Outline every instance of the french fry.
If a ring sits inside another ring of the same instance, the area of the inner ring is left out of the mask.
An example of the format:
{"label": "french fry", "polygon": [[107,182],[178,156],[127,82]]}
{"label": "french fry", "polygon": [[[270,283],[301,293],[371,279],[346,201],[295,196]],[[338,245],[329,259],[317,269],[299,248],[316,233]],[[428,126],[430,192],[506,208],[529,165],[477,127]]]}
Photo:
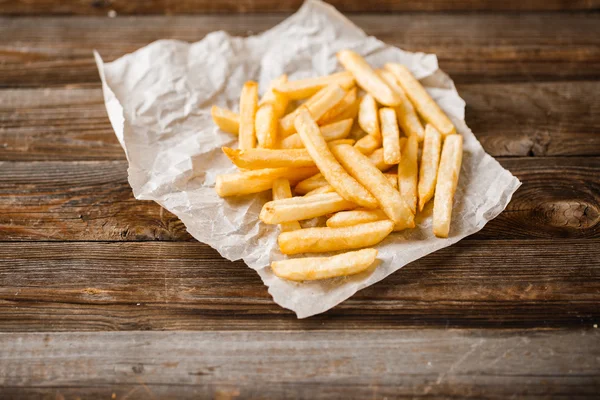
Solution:
{"label": "french fry", "polygon": [[390,89],[388,85],[384,82],[360,55],[350,50],[344,50],[337,53],[338,61],[348,70],[353,74],[358,85],[373,96],[378,102],[386,106],[397,106],[401,100],[399,96]]}
{"label": "french fry", "polygon": [[223,151],[232,162],[238,167],[243,169],[256,170],[268,168],[292,167],[306,167],[315,166],[314,162],[307,151],[304,149],[264,149],[258,148],[245,150],[233,149],[226,147],[222,147]]}
{"label": "french fry", "polygon": [[418,140],[416,135],[411,135],[402,148],[402,153],[401,160],[398,166],[398,187],[403,198],[414,214],[416,214],[417,200],[418,165]]}
{"label": "french fry", "polygon": [[[328,193],[332,193],[336,190],[331,186],[327,184],[325,185],[317,188],[305,194],[304,196],[312,196],[318,194]],[[396,189],[398,184],[398,179],[396,174],[384,174],[392,186]],[[387,219],[387,215],[386,218],[384,219]]]}
{"label": "french fry", "polygon": [[250,81],[244,84],[240,98],[240,113],[239,136],[239,149],[248,149],[256,147],[255,122],[255,116],[257,108],[258,98],[258,86],[256,82]]}
{"label": "french fry", "polygon": [[278,238],[278,242],[281,252],[285,254],[290,254],[324,252],[355,249],[359,248],[372,246],[380,242],[394,230],[394,224],[392,221],[380,221],[341,228],[331,228],[327,227],[309,228],[296,231],[281,233]]}
{"label": "french fry", "polygon": [[366,223],[379,221],[388,219],[387,215],[381,209],[373,210],[359,209],[361,210],[344,211],[338,212],[328,219],[326,222],[327,227],[336,228],[352,226]]}
{"label": "french fry", "polygon": [[306,197],[296,197],[268,202],[263,207],[259,217],[263,223],[274,224],[291,221],[309,219],[325,215],[339,211],[352,209],[357,207],[355,204],[344,199],[336,193],[327,193]]}
{"label": "french fry", "polygon": [[247,171],[228,174],[221,174],[216,177],[216,182],[215,189],[218,195],[222,197],[243,195],[261,192],[272,188],[274,180],[278,178],[286,178],[293,184],[315,174],[319,170],[315,167],[305,167],[301,168],[277,168]]}
{"label": "french fry", "polygon": [[458,182],[462,160],[463,148],[463,138],[459,135],[451,135],[446,138],[444,142],[438,172],[437,184],[436,185],[433,212],[433,233],[438,237],[447,238],[449,233],[452,213],[453,200],[456,190]]}
{"label": "french fry", "polygon": [[389,164],[386,163],[383,156],[383,149],[381,148],[376,150],[368,156],[371,162],[375,167],[381,171],[385,171],[393,167],[393,165]]}
{"label": "french fry", "polygon": [[317,125],[314,121],[308,109],[304,108],[299,112],[295,122],[295,126],[304,144],[306,149],[329,184],[334,187],[337,193],[347,200],[368,208],[376,208],[377,202],[369,192],[345,171],[332,154]]}
{"label": "french fry", "polygon": [[[234,149],[227,147],[222,147],[222,150],[232,162],[233,164],[242,169],[255,170],[269,168],[292,167],[305,167],[314,166],[316,165],[306,149],[267,149],[259,148],[244,150]],[[328,142],[328,146],[347,145],[351,145],[355,143],[352,139],[341,139]]]}
{"label": "french fry", "polygon": [[401,158],[400,145],[400,136],[396,116],[396,112],[391,108],[383,108],[379,110],[381,123],[384,161],[388,164],[398,164]]}
{"label": "french fry", "polygon": [[280,130],[282,137],[286,137],[296,132],[295,123],[295,119],[302,108],[307,109],[312,119],[317,120],[328,111],[341,101],[347,93],[338,85],[330,85],[323,89],[312,97],[317,96],[317,100],[311,101],[312,98],[307,101],[309,104],[299,108],[293,112],[287,115],[280,120]]}
{"label": "french fry", "polygon": [[[289,180],[285,178],[277,178],[273,183],[272,192],[273,200],[280,200],[290,198],[292,198],[292,195]],[[285,222],[280,224],[281,232],[285,232],[290,231],[301,229],[300,223],[296,220]]]}
{"label": "french fry", "polygon": [[329,185],[327,181],[324,176],[320,173],[317,174],[306,179],[300,182],[295,186],[294,191],[297,194],[303,195],[321,187]]}
{"label": "french fry", "polygon": [[356,148],[348,145],[340,145],[331,149],[332,153],[345,169],[375,197],[388,217],[395,223],[398,228],[404,227],[409,228],[414,227],[414,216],[410,209],[406,204],[399,193],[390,183],[383,173],[378,169],[369,161],[368,157],[359,152]]}
{"label": "french fry", "polygon": [[376,138],[381,136],[377,105],[374,98],[370,94],[366,94],[366,95],[362,97],[359,108],[358,121],[360,126],[367,134],[375,137]]}
{"label": "french fry", "polygon": [[397,116],[398,123],[405,135],[410,136],[414,135],[417,136],[419,142],[422,142],[424,137],[424,129],[414,107],[397,81],[394,75],[386,70],[378,70],[377,72],[393,91],[394,91],[399,95],[402,100],[400,104],[395,108]]}
{"label": "french fry", "polygon": [[275,112],[276,118],[280,118],[285,111],[288,105],[288,97],[281,93],[274,91],[273,88],[278,85],[287,82],[287,75],[284,74],[272,81],[268,89],[265,93],[261,99],[259,103],[259,107],[260,107],[266,104],[271,104]]}
{"label": "french fry", "polygon": [[347,90],[354,86],[354,78],[350,72],[344,71],[325,76],[297,80],[278,83],[274,85],[274,91],[284,94],[288,99],[297,100],[310,97],[328,85],[336,84]]}
{"label": "french fry", "polygon": [[281,278],[294,281],[300,281],[317,280],[356,274],[367,270],[375,261],[378,253],[376,249],[364,249],[356,251],[348,252],[328,257],[312,257],[292,259],[271,262],[271,268],[274,274]]}
{"label": "french fry", "polygon": [[211,115],[213,120],[218,127],[225,132],[233,134],[238,135],[239,129],[239,115],[229,110],[221,108],[217,106],[212,106],[211,111]]}
{"label": "french fry", "polygon": [[420,83],[405,66],[395,63],[387,63],[384,68],[392,73],[405,91],[406,94],[419,113],[426,121],[434,126],[444,137],[448,135],[456,133],[456,129],[448,117],[431,97]]}
{"label": "french fry", "polygon": [[354,147],[362,153],[366,155],[370,155],[371,154],[382,145],[381,136],[367,135],[357,141]]}
{"label": "french fry", "polygon": [[277,142],[278,120],[275,110],[272,104],[268,103],[259,107],[256,113],[255,120],[255,128],[258,147],[269,149],[274,148]]}
{"label": "french fry", "polygon": [[354,119],[357,117],[359,109],[360,102],[357,98],[354,103],[346,108],[346,109],[329,121],[326,122],[331,123],[346,119]]}
{"label": "french fry", "polygon": [[[320,125],[328,124],[338,120],[340,115],[345,112],[355,104],[357,99],[357,88],[355,87],[348,91],[342,100],[336,105],[320,117],[317,122]],[[354,116],[348,118],[354,118]]]}
{"label": "french fry", "polygon": [[427,202],[433,197],[436,184],[438,165],[439,164],[442,136],[433,125],[429,124],[426,127],[420,166],[419,171],[418,191],[419,203],[419,211],[423,210]]}
{"label": "french fry", "polygon": [[[325,140],[328,141],[347,138],[353,123],[353,119],[346,119],[341,121],[321,126],[320,129]],[[303,148],[304,146],[298,133],[294,133],[280,141],[280,147],[286,149]]]}
{"label": "french fry", "polygon": [[[313,194],[322,193],[327,193],[329,190],[321,192],[310,193],[318,189],[329,185],[323,176],[323,175],[319,173],[309,178],[302,181],[297,184],[294,190],[297,194],[301,194],[308,195],[309,193]],[[370,161],[375,167],[381,171],[385,171],[393,167],[394,165],[386,164],[383,158],[383,149],[380,148],[376,150],[368,157]]]}
{"label": "french fry", "polygon": [[313,196],[319,194],[327,193],[331,193],[335,192],[335,190],[331,185],[327,184],[324,184],[326,185],[317,188],[310,191],[304,195],[305,197],[309,196]]}

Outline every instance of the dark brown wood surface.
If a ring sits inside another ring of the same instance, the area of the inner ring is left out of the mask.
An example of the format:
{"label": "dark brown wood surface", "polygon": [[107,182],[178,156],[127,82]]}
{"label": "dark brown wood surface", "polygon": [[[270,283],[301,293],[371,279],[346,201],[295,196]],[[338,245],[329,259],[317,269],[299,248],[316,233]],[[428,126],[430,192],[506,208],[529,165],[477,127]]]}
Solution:
{"label": "dark brown wood surface", "polygon": [[[301,6],[304,0],[181,0],[177,1],[165,0],[0,0],[0,14],[11,15],[47,14],[76,15],[105,15],[111,10],[121,14],[169,14],[210,13],[292,12]],[[506,0],[502,1],[490,0],[404,0],[400,1],[384,0],[372,0],[367,2],[362,0],[329,0],[328,2],[340,10],[346,12],[434,11],[532,11],[551,10],[556,11],[579,10],[600,10],[600,1],[596,0]]]}
{"label": "dark brown wood surface", "polygon": [[[471,13],[445,14],[349,15],[350,19],[367,32],[386,42],[411,51],[419,51],[437,54],[441,67],[458,83],[524,82],[588,80],[597,80],[600,75],[600,30],[597,13],[576,12],[572,13],[531,13],[521,14],[489,13],[475,16]],[[158,39],[175,39],[193,42],[201,39],[209,32],[219,30],[242,36],[263,31],[282,21],[286,15],[261,15],[255,16],[230,15],[226,16],[206,16],[95,18],[86,17],[32,18],[0,18],[0,87],[43,87],[79,84],[99,86],[98,74],[91,51],[96,48],[107,62]]]}
{"label": "dark brown wood surface", "polygon": [[[127,179],[127,163],[106,116],[92,49],[110,61],[162,37],[194,41],[219,28],[240,36],[264,31],[285,18],[285,14],[121,17],[125,14],[162,14],[271,11],[274,1],[14,1],[0,1],[0,91],[0,398],[31,398],[257,398],[595,398],[600,390],[600,221],[600,20],[598,1],[415,1],[332,2],[352,11],[414,11],[395,14],[350,14],[350,18],[368,33],[407,50],[437,53],[442,68],[451,75],[467,105],[466,121],[486,149],[523,182],[507,209],[476,235],[407,266],[326,313],[303,320],[274,304],[257,274],[240,262],[228,262],[211,248],[194,240],[176,217],[152,202],[134,200]],[[299,1],[284,1],[276,11],[293,10]],[[72,14],[104,15],[113,8],[118,17],[66,16]],[[502,9],[510,12],[470,12]]]}

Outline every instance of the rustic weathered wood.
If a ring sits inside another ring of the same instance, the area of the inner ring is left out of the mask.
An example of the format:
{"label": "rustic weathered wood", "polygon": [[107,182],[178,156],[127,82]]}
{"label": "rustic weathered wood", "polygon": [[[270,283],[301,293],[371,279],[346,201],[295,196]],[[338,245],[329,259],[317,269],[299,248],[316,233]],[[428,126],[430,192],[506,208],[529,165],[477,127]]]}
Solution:
{"label": "rustic weathered wood", "polygon": [[[106,15],[111,9],[120,14],[163,14],[218,13],[292,12],[302,5],[303,0],[288,0],[284,1],[270,0],[180,0],[175,2],[167,0],[144,1],[140,0],[73,0],[69,1],[53,0],[1,0],[0,5],[0,15]],[[523,0],[496,1],[492,0],[432,0],[428,1],[412,0],[395,1],[383,0],[374,0],[367,2],[359,0],[329,0],[328,2],[342,11],[349,12],[429,11],[486,11],[491,10],[502,11],[583,10],[600,10],[600,2],[596,0]]]}
{"label": "rustic weathered wood", "polygon": [[257,274],[242,263],[225,261],[212,249],[200,243],[92,243],[88,242],[60,243],[43,242],[0,243],[0,325],[3,331],[160,330],[233,330],[376,329],[431,327],[480,328],[528,328],[589,327],[600,321],[600,240],[566,240],[559,242],[551,240],[468,240],[430,255],[403,268],[379,283],[365,289],[325,314],[301,320],[275,304]]}
{"label": "rustic weathered wood", "polygon": [[[182,223],[174,216],[153,202],[135,200],[127,180],[126,161],[91,162],[7,162],[0,164],[0,240],[191,240]],[[515,194],[507,209],[474,237],[490,239],[519,239],[563,237],[582,238],[600,238],[600,157],[569,158],[530,158],[501,159],[501,163],[523,181],[523,185]]]}
{"label": "rustic weathered wood", "polygon": [[468,331],[413,330],[409,331],[309,332],[185,332],[25,334],[0,334],[0,391],[10,397],[23,393],[51,396],[61,398],[89,397],[90,391],[103,398],[151,398],[300,398],[304,399],[427,398],[596,398],[600,384],[600,334],[597,330],[553,331],[535,333],[516,331]]}
{"label": "rustic weathered wood", "polygon": [[[586,82],[562,82],[502,84],[462,84],[457,88],[467,104],[466,120],[481,142],[488,153],[494,156],[560,156],[600,155],[600,105],[597,94],[600,90],[600,81]],[[124,160],[124,154],[113,132],[105,111],[100,88],[55,88],[51,89],[0,89],[0,160]]]}
{"label": "rustic weathered wood", "polygon": [[[437,54],[442,68],[458,82],[529,81],[571,79],[598,79],[600,67],[600,19],[597,13],[483,14],[446,14],[436,15],[403,13],[396,15],[363,15],[349,17],[368,33],[382,40],[410,51],[420,51]],[[225,30],[235,35],[246,35],[260,32],[271,27],[286,17],[282,15],[224,16],[103,18],[97,17],[0,19],[0,87],[26,87],[99,83],[97,71],[91,52],[95,47],[109,61],[159,39],[199,40],[211,31]]]}

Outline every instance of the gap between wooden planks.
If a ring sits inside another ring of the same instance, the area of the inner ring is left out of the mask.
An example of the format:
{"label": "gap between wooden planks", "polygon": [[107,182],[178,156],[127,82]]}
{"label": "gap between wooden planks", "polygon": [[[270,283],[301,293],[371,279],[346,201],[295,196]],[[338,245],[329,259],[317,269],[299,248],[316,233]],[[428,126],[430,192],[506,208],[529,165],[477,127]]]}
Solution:
{"label": "gap between wooden planks", "polygon": [[[441,68],[458,83],[503,81],[584,80],[598,79],[600,67],[600,18],[598,13],[576,12],[572,13],[507,13],[389,14],[350,15],[351,20],[368,33],[385,42],[407,50],[437,54]],[[0,18],[0,87],[43,87],[70,84],[100,84],[91,50],[97,49],[107,62],[160,39],[173,39],[196,42],[212,31],[225,30],[231,34],[244,36],[261,32],[282,21],[286,15],[219,15],[215,16],[148,17],[107,18],[103,17]]]}

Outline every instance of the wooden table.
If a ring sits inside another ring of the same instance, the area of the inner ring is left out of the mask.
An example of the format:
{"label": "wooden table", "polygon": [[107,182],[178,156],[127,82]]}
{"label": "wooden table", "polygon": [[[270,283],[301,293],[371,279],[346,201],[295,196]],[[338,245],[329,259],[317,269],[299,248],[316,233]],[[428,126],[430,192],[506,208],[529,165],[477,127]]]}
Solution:
{"label": "wooden table", "polygon": [[[600,388],[600,260],[600,0],[445,1],[368,1],[338,1],[352,20],[370,34],[407,50],[437,53],[441,67],[453,77],[467,105],[466,121],[487,150],[523,182],[507,209],[479,233],[408,266],[323,315],[303,320],[274,304],[256,273],[240,262],[227,262],[209,247],[193,240],[178,219],[154,203],[134,200],[127,179],[127,162],[107,120],[92,48],[109,61],[162,37],[196,42],[210,31],[223,29],[239,36],[259,32],[281,21],[299,4],[299,0],[284,2],[279,14],[251,14],[272,10],[278,1],[102,1],[0,0],[0,328],[0,398],[291,398],[393,398],[397,397],[510,398],[598,398]],[[181,14],[226,11],[230,14]],[[117,12],[117,18],[106,17],[111,8]]]}

